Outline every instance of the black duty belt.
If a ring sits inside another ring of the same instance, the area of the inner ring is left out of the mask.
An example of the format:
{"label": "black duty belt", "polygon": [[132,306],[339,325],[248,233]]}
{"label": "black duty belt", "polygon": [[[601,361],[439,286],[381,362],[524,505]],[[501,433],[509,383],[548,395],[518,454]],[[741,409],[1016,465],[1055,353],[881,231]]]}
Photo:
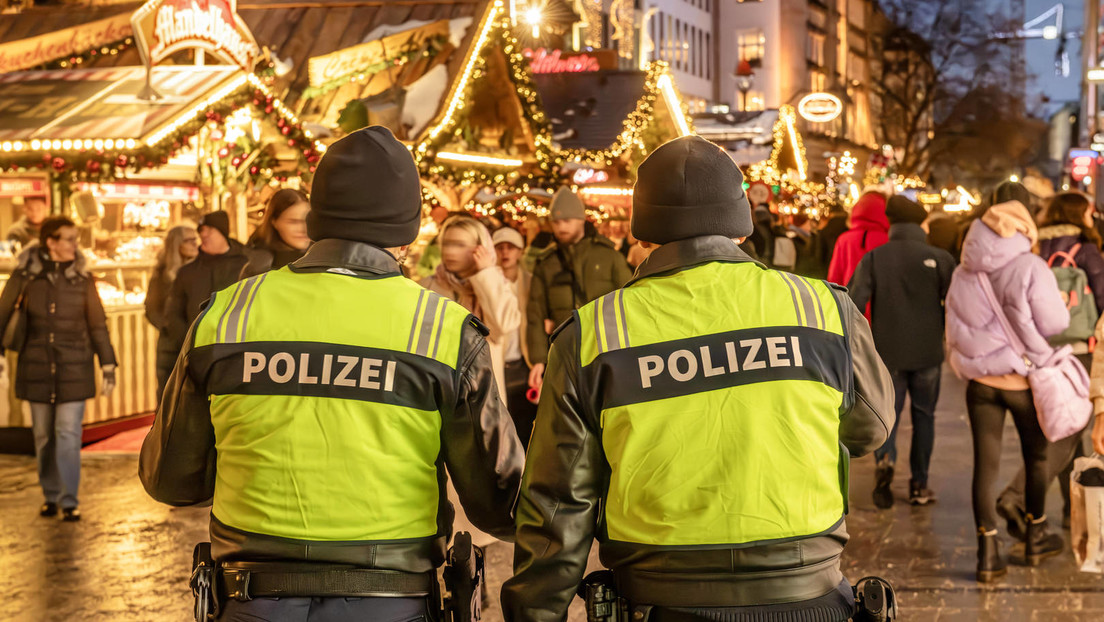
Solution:
{"label": "black duty belt", "polygon": [[217,583],[219,587],[220,597],[244,601],[260,597],[426,597],[436,592],[437,580],[435,572],[417,573],[349,567],[315,566],[295,564],[227,562],[219,567]]}

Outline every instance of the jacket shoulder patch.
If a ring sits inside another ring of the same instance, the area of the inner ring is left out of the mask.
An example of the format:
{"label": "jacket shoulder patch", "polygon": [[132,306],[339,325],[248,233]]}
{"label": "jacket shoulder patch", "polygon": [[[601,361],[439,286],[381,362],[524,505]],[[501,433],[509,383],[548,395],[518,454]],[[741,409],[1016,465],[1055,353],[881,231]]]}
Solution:
{"label": "jacket shoulder patch", "polygon": [[490,332],[489,328],[479,319],[473,315],[469,315],[468,322],[484,337],[489,336]]}

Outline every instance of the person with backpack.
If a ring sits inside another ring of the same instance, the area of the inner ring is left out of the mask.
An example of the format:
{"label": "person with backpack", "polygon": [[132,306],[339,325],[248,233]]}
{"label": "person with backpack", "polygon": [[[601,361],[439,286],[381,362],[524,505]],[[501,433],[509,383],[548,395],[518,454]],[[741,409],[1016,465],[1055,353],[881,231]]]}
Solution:
{"label": "person with backpack", "polygon": [[[1090,344],[1104,301],[1104,256],[1101,252],[1101,237],[1094,227],[1092,202],[1082,193],[1068,192],[1055,195],[1043,209],[1039,231],[1039,254],[1047,262],[1055,276],[1070,314],[1070,325],[1066,330],[1050,339],[1052,346],[1071,345],[1077,358],[1088,371],[1093,366]],[[1074,458],[1081,455],[1081,433],[1049,444],[1047,455],[1048,485],[1057,476],[1063,498],[1063,523],[1068,525],[1070,509],[1069,476]],[[1026,532],[1024,496],[1025,475],[1022,468],[1000,496],[997,505],[998,514],[1006,521],[1009,533],[1022,541]]]}

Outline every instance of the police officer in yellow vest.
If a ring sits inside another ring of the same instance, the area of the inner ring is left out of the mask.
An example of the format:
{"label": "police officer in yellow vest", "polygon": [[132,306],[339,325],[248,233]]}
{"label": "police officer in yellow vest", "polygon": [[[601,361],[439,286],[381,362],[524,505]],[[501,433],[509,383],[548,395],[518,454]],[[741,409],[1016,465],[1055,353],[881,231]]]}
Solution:
{"label": "police officer in yellow vest", "polygon": [[512,506],[516,498],[524,455],[494,380],[485,327],[465,309],[403,277],[397,258],[418,235],[422,207],[418,172],[409,151],[385,128],[369,127],[335,142],[323,157],[314,180],[308,228],[315,245],[293,265],[248,279],[215,294],[191,330],[140,456],[140,478],[151,497],[178,507],[213,500],[210,529],[213,557],[223,566],[221,620],[407,620],[427,615],[454,514],[445,492],[446,465],[470,519],[482,530],[506,539],[513,535]]}
{"label": "police officer in yellow vest", "polygon": [[846,620],[853,613],[853,593],[841,573],[838,560],[846,541],[848,459],[871,452],[885,441],[894,419],[892,379],[876,353],[866,321],[841,288],[762,267],[736,247],[754,228],[739,169],[722,149],[699,137],[684,137],[661,146],[640,165],[633,201],[632,232],[636,238],[659,246],[639,268],[629,284],[581,308],[554,337],[517,511],[515,576],[504,585],[502,597],[506,621],[563,621],[585,570],[592,539],[599,539],[601,562],[613,571],[618,592],[633,608],[633,620]]}

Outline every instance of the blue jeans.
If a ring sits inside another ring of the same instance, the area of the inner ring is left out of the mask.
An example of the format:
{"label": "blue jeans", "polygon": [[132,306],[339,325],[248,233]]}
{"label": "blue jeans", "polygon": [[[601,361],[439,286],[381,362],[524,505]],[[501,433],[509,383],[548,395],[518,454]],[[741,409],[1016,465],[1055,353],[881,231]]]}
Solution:
{"label": "blue jeans", "polygon": [[891,373],[895,391],[896,422],[885,444],[875,452],[876,461],[881,462],[887,455],[890,463],[896,463],[897,456],[896,441],[897,432],[904,406],[906,394],[911,398],[911,414],[913,429],[910,452],[911,480],[922,486],[927,484],[931,455],[933,450],[935,430],[934,414],[939,395],[941,376],[941,365],[916,371],[896,371]]}
{"label": "blue jeans", "polygon": [[63,508],[74,508],[78,506],[78,492],[80,477],[80,456],[82,432],[82,420],[85,409],[85,401],[55,404],[30,402],[37,463],[39,478],[46,502],[56,503]]}

